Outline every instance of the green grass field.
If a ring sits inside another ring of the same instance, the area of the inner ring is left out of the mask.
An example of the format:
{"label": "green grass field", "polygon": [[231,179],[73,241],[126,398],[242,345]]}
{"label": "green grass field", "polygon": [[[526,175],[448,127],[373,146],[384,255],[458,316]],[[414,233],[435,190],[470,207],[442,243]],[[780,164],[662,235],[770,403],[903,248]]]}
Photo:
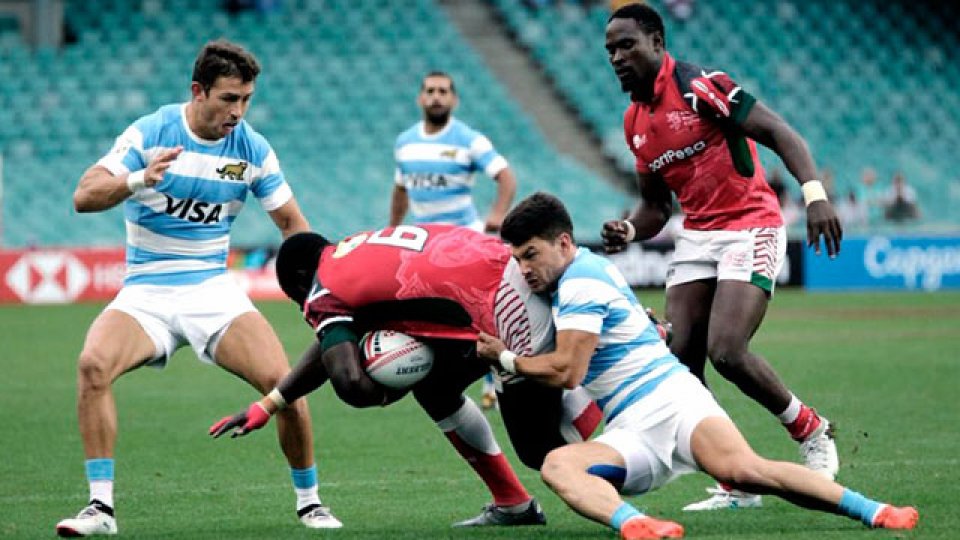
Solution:
{"label": "green grass field", "polygon": [[[320,463],[321,496],[346,526],[338,531],[307,531],[296,522],[288,470],[277,448],[273,427],[239,440],[210,440],[205,429],[220,416],[243,408],[256,394],[225,371],[200,364],[187,349],[180,351],[166,370],[141,369],[120,379],[115,388],[120,417],[116,494],[120,532],[128,538],[331,538],[344,539],[497,538],[615,538],[614,532],[574,515],[530,471],[517,467],[522,479],[544,505],[550,525],[538,528],[454,531],[449,523],[475,514],[487,500],[486,490],[411,399],[385,409],[355,410],[339,403],[329,387],[310,396]],[[702,497],[710,480],[695,474],[633,501],[649,513],[683,522],[689,538],[927,538],[950,539],[960,536],[960,427],[960,293],[815,295],[786,291],[778,295],[753,347],[768,358],[799,397],[822,411],[838,425],[842,482],[873,497],[917,506],[922,516],[918,530],[905,534],[871,531],[845,518],[804,511],[768,496],[762,509],[690,515],[679,510],[683,504]],[[79,510],[88,497],[75,414],[75,360],[87,326],[102,306],[0,307],[0,402],[3,455],[0,464],[0,538],[51,538],[56,521]],[[796,447],[772,417],[712,373],[715,392],[759,452],[771,457],[796,460]],[[261,305],[295,359],[312,337],[294,309],[284,303]],[[641,291],[644,302],[660,309],[662,295]],[[501,442],[508,447],[498,415],[490,416]]]}

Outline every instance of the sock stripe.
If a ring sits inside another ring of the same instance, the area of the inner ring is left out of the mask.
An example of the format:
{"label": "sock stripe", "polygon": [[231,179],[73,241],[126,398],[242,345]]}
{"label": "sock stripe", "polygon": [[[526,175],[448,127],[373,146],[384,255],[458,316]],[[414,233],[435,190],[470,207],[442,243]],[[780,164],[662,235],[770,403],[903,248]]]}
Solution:
{"label": "sock stripe", "polygon": [[840,512],[849,517],[861,520],[866,526],[872,526],[874,519],[881,508],[882,504],[876,501],[870,499],[855,491],[845,488],[842,495],[838,508]]}
{"label": "sock stripe", "polygon": [[316,465],[311,466],[311,467],[303,469],[297,469],[291,468],[291,476],[295,488],[300,489],[308,489],[317,486],[318,478]]}
{"label": "sock stripe", "polygon": [[611,527],[615,530],[619,532],[623,524],[630,519],[635,517],[644,515],[639,510],[628,503],[624,502],[618,507],[611,518]]}
{"label": "sock stripe", "polygon": [[85,468],[88,481],[92,482],[97,481],[114,481],[114,459],[110,458],[98,458],[96,459],[89,459],[85,461]]}

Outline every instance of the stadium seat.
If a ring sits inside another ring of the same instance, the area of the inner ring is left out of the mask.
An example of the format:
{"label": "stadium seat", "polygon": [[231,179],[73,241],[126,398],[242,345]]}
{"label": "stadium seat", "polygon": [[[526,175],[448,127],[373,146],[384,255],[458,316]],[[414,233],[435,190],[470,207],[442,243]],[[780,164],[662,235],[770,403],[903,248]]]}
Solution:
{"label": "stadium seat", "polygon": [[[958,50],[958,34],[943,27],[958,18],[956,3],[913,3],[907,10],[900,4],[826,0],[760,0],[756,2],[696,2],[693,17],[682,23],[665,16],[669,48],[679,57],[711,67],[723,67],[760,98],[786,117],[806,138],[820,164],[835,170],[839,190],[855,187],[862,168],[870,165],[887,175],[902,169],[909,181],[920,186],[942,184],[956,178],[950,151],[939,153],[924,150],[956,133],[960,120],[956,84],[960,82],[960,63],[946,61],[946,52]],[[587,10],[567,5],[529,10],[522,0],[494,0],[495,5],[510,28],[603,143],[604,150],[626,170],[632,170],[633,160],[619,136],[625,99],[620,92],[600,46],[609,11],[599,3]],[[948,194],[921,199],[927,221],[957,222],[951,211],[960,202],[960,190],[940,190]],[[766,167],[781,166],[772,151],[761,152]],[[666,14],[662,0],[649,2]],[[907,139],[913,151],[903,151]]]}
{"label": "stadium seat", "polygon": [[[5,159],[5,245],[55,244],[60,245],[123,242],[121,209],[79,217],[69,210],[72,191],[81,172],[110,148],[115,137],[136,118],[165,103],[188,99],[187,81],[196,50],[204,40],[225,37],[243,43],[258,56],[265,67],[248,120],[271,141],[311,223],[332,238],[385,223],[394,165],[393,147],[396,136],[420,117],[414,100],[421,77],[429,70],[446,69],[456,78],[463,98],[459,116],[487,134],[517,170],[522,194],[541,189],[557,192],[573,189],[566,184],[595,186],[594,196],[621,206],[625,197],[590,172],[561,158],[457,31],[435,0],[409,0],[399,3],[364,0],[301,0],[283,3],[276,13],[245,12],[232,17],[218,8],[219,3],[188,0],[93,0],[65,3],[65,18],[80,38],[60,51],[30,51],[0,26],[0,50],[0,143]],[[237,223],[233,245],[275,244],[280,238],[268,217],[252,208]],[[572,211],[578,227],[588,239],[603,217],[585,196]],[[492,181],[478,177],[478,204],[486,208],[493,195]],[[575,27],[586,12],[576,7],[565,14],[567,27]],[[570,50],[588,43],[588,33],[571,33]],[[37,204],[50,211],[26,212],[22,208]]]}

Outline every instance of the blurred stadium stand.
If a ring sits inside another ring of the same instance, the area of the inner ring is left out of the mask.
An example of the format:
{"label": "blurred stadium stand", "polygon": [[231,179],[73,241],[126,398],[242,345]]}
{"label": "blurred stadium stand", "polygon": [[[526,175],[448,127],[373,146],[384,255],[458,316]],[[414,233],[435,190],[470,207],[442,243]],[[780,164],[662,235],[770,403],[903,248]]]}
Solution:
{"label": "blurred stadium stand", "polygon": [[[953,59],[960,45],[960,33],[956,24],[960,9],[955,2],[911,1],[761,0],[749,2],[698,1],[689,21],[676,21],[665,15],[668,48],[679,59],[726,70],[755,95],[776,109],[806,138],[819,165],[835,172],[837,196],[844,195],[859,182],[863,167],[875,167],[884,185],[900,169],[918,192],[925,219],[921,226],[928,230],[956,230],[960,225],[956,209],[960,203],[960,178],[954,153],[960,131],[960,64]],[[634,159],[622,139],[622,113],[627,102],[608,64],[602,38],[610,12],[606,2],[559,2],[537,9],[527,9],[525,0],[492,0],[518,40],[531,52],[562,93],[603,142],[605,152],[616,158],[623,169],[632,169]],[[774,154],[764,148],[762,158],[766,167],[783,167]],[[664,15],[663,1],[650,1]]]}
{"label": "blurred stadium stand", "polygon": [[[113,140],[129,123],[165,103],[187,100],[193,58],[204,41],[221,37],[235,40],[256,53],[264,67],[247,120],[270,140],[312,226],[331,237],[386,224],[393,173],[393,146],[396,135],[421,117],[414,100],[423,75],[434,68],[451,72],[463,100],[457,115],[489,136],[517,171],[521,195],[546,188],[573,203],[572,213],[580,231],[598,231],[601,220],[626,208],[628,198],[576,163],[556,152],[448,21],[444,12],[433,0],[374,1],[370,0],[284,0],[273,13],[246,11],[232,16],[220,9],[220,2],[183,0],[94,0],[68,3],[65,18],[78,40],[60,50],[27,48],[11,26],[0,24],[0,144],[5,158],[4,234],[0,241],[7,246],[102,244],[122,244],[124,231],[120,209],[79,217],[72,209],[71,195],[82,171],[112,147]],[[234,246],[278,242],[279,236],[269,219],[257,209],[247,209],[235,228]],[[484,212],[493,194],[493,182],[481,175],[477,179],[479,205]]]}
{"label": "blurred stadium stand", "polygon": [[[59,49],[28,47],[11,19],[0,16],[0,151],[3,155],[2,246],[121,244],[124,232],[120,210],[77,217],[70,196],[83,169],[101,156],[129,123],[165,103],[186,100],[193,58],[203,41],[224,36],[248,46],[265,66],[248,120],[271,141],[312,225],[332,237],[385,223],[393,168],[394,137],[420,117],[414,99],[422,75],[433,68],[451,72],[463,99],[457,115],[489,136],[518,172],[521,196],[540,188],[555,192],[569,203],[583,240],[589,240],[601,221],[624,211],[630,199],[572,160],[558,153],[458,32],[435,0],[282,0],[271,14],[251,10],[230,16],[214,0],[93,0],[66,2],[65,20],[77,40]],[[883,184],[898,169],[918,191],[926,230],[958,229],[960,178],[952,158],[960,127],[960,65],[955,60],[958,9],[953,3],[889,1],[759,0],[755,2],[697,2],[693,18],[681,23],[667,19],[669,48],[681,58],[723,68],[786,117],[808,140],[820,165],[834,170],[839,195],[856,186],[863,166],[875,167]],[[621,116],[626,100],[607,64],[601,36],[609,12],[604,1],[585,8],[570,0],[537,10],[528,9],[522,0],[491,0],[515,34],[624,169],[631,169],[632,160],[622,138]],[[248,209],[235,228],[234,245],[274,244],[279,238],[268,218],[256,209]],[[493,194],[493,183],[481,175],[477,179],[479,205],[484,209]],[[780,166],[775,156],[764,151],[766,166]]]}

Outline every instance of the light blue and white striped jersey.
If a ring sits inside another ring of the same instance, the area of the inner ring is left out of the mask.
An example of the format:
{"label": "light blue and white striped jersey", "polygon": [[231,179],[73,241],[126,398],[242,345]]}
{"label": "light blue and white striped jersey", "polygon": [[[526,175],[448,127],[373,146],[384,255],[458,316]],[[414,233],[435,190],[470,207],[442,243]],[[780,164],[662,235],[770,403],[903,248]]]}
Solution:
{"label": "light blue and white striped jersey", "polygon": [[603,411],[607,423],[623,410],[647,396],[659,383],[674,373],[687,370],[669,350],[621,273],[609,260],[580,247],[575,258],[560,279],[557,291],[553,295],[553,311],[557,331],[578,330],[599,335],[599,342],[582,383]]}
{"label": "light blue and white striped jersey", "polygon": [[125,284],[184,285],[198,283],[225,272],[232,223],[241,210],[248,192],[252,192],[266,212],[276,209],[292,199],[292,192],[285,180],[275,153],[263,137],[242,120],[226,137],[217,141],[202,140],[190,130],[185,119],[186,103],[167,105],[137,120],[117,138],[114,148],[97,163],[116,175],[143,170],[159,152],[179,145],[185,148],[155,187],[140,190],[123,203],[127,231]]}
{"label": "light blue and white striped jersey", "polygon": [[418,223],[449,223],[468,227],[478,221],[478,214],[473,202],[472,193],[475,171],[482,170],[492,178],[508,167],[507,161],[497,153],[489,139],[452,116],[447,125],[440,132],[430,135],[425,133],[422,120],[399,135],[395,147],[396,172],[395,183],[406,188],[414,221]]}

